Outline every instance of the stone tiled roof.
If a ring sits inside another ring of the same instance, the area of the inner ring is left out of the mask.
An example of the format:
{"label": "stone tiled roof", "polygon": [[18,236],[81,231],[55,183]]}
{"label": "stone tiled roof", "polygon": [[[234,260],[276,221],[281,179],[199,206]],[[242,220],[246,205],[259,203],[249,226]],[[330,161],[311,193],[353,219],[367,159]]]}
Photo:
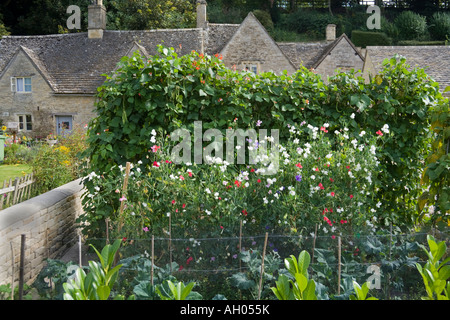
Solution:
{"label": "stone tiled roof", "polygon": [[203,30],[198,28],[188,29],[166,29],[142,31],[104,31],[103,39],[89,39],[87,33],[76,33],[56,35],[34,36],[5,36],[0,42],[0,75],[20,47],[27,53],[52,87],[55,93],[81,93],[92,94],[96,92],[96,88],[102,84],[105,79],[102,74],[109,73],[114,70],[121,58],[129,53],[132,48],[137,46],[150,55],[155,54],[158,43],[169,47],[173,47],[181,54],[186,54],[194,50],[200,51],[206,42],[206,52],[212,54],[217,53],[224,45],[235,27],[230,25],[213,26],[210,35],[211,40],[207,41]]}
{"label": "stone tiled roof", "polygon": [[291,61],[294,65],[294,66],[298,68],[302,65],[307,68],[313,68],[318,60],[327,49],[331,47],[334,42],[332,43],[324,41],[319,42],[278,42],[278,45],[280,48]]}
{"label": "stone tiled roof", "polygon": [[381,70],[384,59],[390,59],[396,54],[406,57],[406,63],[413,68],[414,67],[424,68],[426,73],[440,84],[440,90],[444,90],[448,86],[450,86],[450,66],[447,61],[447,60],[450,55],[450,46],[367,46],[367,53],[373,64],[374,71],[378,71]]}

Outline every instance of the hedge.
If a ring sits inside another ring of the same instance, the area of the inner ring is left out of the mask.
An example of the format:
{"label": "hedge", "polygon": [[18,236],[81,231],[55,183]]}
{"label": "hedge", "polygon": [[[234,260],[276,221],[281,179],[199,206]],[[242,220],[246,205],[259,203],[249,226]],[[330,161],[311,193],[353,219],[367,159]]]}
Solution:
{"label": "hedge", "polygon": [[368,32],[366,31],[352,30],[351,40],[357,47],[361,47],[365,48],[367,46],[380,46],[391,45],[392,43],[392,39],[388,37],[385,33],[377,32]]}

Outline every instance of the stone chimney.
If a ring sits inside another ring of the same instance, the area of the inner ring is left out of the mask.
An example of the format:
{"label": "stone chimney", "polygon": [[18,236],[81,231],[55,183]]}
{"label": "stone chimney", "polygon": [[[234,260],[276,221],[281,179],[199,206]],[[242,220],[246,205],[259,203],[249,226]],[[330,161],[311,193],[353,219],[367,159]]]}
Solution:
{"label": "stone chimney", "polygon": [[91,0],[92,4],[88,6],[88,38],[93,39],[102,39],[103,35],[103,32],[106,28],[106,9],[103,5],[101,0]]}
{"label": "stone chimney", "polygon": [[326,28],[326,40],[327,42],[331,42],[335,40],[336,40],[336,25],[334,24],[328,24]]}
{"label": "stone chimney", "polygon": [[197,28],[206,28],[207,26],[207,9],[206,11],[207,4],[206,0],[197,0]]}

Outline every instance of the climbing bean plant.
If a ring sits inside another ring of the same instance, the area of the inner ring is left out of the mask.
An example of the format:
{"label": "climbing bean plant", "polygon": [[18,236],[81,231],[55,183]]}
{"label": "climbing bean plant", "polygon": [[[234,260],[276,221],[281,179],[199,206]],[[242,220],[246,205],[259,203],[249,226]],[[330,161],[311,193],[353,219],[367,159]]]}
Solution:
{"label": "climbing bean plant", "polygon": [[[430,118],[429,111],[442,109],[446,102],[439,90],[438,84],[427,75],[423,69],[408,67],[405,57],[397,56],[385,60],[380,73],[366,81],[356,72],[339,73],[325,80],[312,70],[301,67],[294,74],[265,72],[258,74],[226,67],[218,54],[212,56],[195,52],[185,55],[178,55],[175,49],[158,46],[156,55],[147,57],[137,53],[122,58],[115,71],[107,75],[104,84],[98,88],[96,107],[97,116],[89,123],[88,140],[89,145],[84,154],[89,161],[87,174],[91,172],[101,175],[117,165],[125,166],[125,162],[142,163],[143,168],[152,166],[154,159],[148,155],[154,144],[152,137],[153,130],[165,136],[179,128],[185,128],[193,133],[194,121],[202,121],[203,129],[215,128],[223,132],[230,127],[244,129],[257,126],[260,120],[266,129],[279,129],[281,143],[289,137],[289,129],[305,122],[319,128],[326,122],[328,132],[346,132],[350,139],[357,138],[362,131],[385,136],[377,141],[379,172],[375,178],[379,186],[372,196],[381,201],[384,214],[381,224],[411,225],[417,218],[417,200],[422,191],[420,178],[432,133],[429,129]],[[104,209],[96,207],[97,213],[89,213],[90,204],[85,200],[86,216],[80,217],[82,221],[92,223],[94,215],[101,215],[95,219],[104,219],[118,209],[119,201],[108,200],[108,194],[115,196],[113,192],[104,193]],[[84,184],[91,195],[99,191],[93,180],[87,179]],[[331,137],[331,144],[337,147],[340,143],[336,136]],[[428,177],[433,171],[429,162],[427,172]],[[439,130],[435,119],[433,129]],[[108,186],[109,190],[114,190],[115,186]],[[445,198],[441,192],[441,201]]]}

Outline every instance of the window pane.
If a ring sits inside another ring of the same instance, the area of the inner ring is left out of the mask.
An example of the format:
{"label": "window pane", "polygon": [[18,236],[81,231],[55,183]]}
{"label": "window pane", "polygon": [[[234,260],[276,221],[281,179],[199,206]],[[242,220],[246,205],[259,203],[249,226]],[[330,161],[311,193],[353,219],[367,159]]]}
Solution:
{"label": "window pane", "polygon": [[31,82],[31,78],[24,78],[25,88],[25,92],[31,92],[32,90]]}
{"label": "window pane", "polygon": [[22,92],[24,91],[24,87],[23,78],[18,78],[16,79],[17,83],[17,92]]}
{"label": "window pane", "polygon": [[32,130],[32,119],[31,115],[26,115],[26,129],[28,130]]}

